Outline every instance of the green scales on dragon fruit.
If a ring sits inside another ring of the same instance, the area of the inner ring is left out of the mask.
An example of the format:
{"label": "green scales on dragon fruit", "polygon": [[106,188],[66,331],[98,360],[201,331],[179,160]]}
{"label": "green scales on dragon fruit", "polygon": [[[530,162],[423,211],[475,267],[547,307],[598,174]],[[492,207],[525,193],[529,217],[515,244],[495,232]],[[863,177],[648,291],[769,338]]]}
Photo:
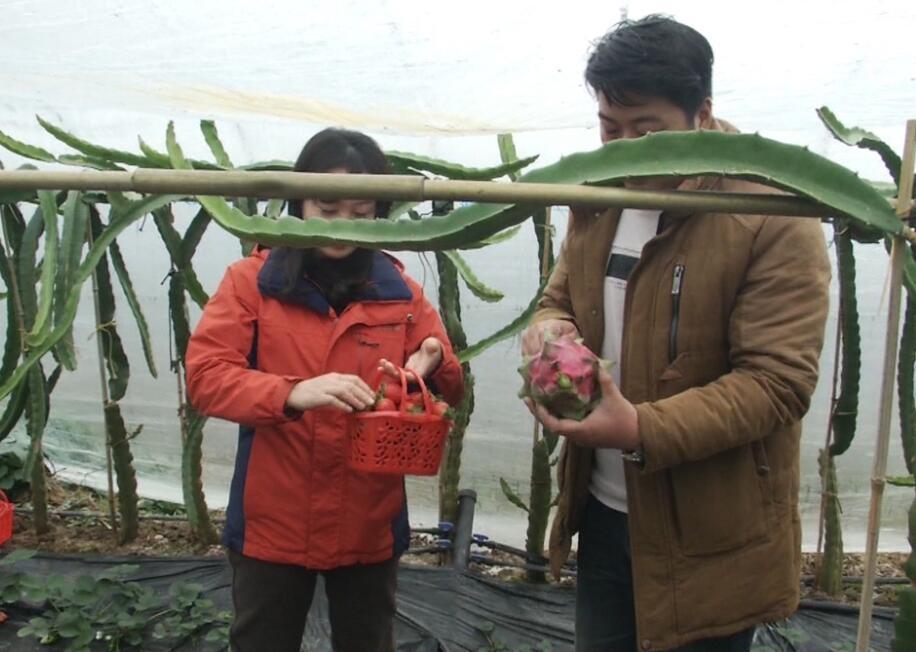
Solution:
{"label": "green scales on dragon fruit", "polygon": [[578,420],[584,419],[601,400],[601,388],[598,376],[601,367],[610,368],[613,363],[602,360],[583,344],[581,339],[562,338],[545,340],[541,352],[532,356],[526,356],[519,371],[525,382],[519,394],[521,398],[528,397],[545,408],[556,417]]}

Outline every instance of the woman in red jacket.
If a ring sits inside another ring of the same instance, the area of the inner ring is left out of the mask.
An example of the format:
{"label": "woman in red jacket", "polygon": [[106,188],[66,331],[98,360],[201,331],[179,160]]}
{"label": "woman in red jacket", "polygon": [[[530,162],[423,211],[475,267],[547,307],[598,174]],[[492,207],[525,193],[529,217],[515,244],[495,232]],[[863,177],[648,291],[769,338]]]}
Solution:
{"label": "woman in red jacket", "polygon": [[[328,246],[309,249],[276,248],[258,251],[229,267],[190,341],[186,357],[188,390],[193,405],[202,413],[240,423],[239,443],[223,538],[233,570],[234,618],[230,635],[232,649],[245,652],[299,650],[318,573],[324,577],[335,650],[367,652],[392,650],[397,562],[410,541],[403,476],[358,472],[347,467],[348,413],[370,407],[374,398],[369,384],[381,366],[400,365],[423,377],[454,406],[464,391],[461,366],[453,352],[437,312],[397,260],[381,252],[349,246]],[[390,167],[376,142],[361,133],[329,128],[314,136],[303,149],[293,169],[304,172],[387,173]],[[390,203],[367,200],[328,200],[316,198],[289,202],[291,216],[355,219],[387,216]]]}

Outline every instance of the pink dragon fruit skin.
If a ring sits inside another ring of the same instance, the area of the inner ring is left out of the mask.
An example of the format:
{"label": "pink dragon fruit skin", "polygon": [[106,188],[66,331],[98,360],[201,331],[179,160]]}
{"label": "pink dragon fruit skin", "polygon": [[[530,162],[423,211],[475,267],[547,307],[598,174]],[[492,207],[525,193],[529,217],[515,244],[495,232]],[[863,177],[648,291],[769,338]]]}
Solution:
{"label": "pink dragon fruit skin", "polygon": [[602,361],[579,340],[567,339],[547,340],[538,354],[526,358],[524,364],[518,369],[525,382],[519,396],[529,397],[557,417],[581,420],[590,413],[601,397],[598,375]]}

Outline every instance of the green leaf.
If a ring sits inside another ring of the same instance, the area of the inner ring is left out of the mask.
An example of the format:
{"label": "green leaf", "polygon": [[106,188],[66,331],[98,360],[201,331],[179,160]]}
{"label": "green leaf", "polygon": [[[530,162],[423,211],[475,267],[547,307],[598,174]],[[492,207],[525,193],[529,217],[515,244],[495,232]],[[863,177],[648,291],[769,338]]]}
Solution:
{"label": "green leaf", "polygon": [[29,351],[22,362],[9,377],[4,379],[0,388],[0,398],[7,396],[39,359],[61,340],[71,327],[77,311],[82,285],[89,277],[110,243],[128,226],[150,212],[164,205],[177,200],[178,196],[150,196],[134,202],[127,202],[117,193],[109,193],[113,201],[112,219],[102,236],[94,243],[86,257],[76,271],[59,320],[45,342]]}
{"label": "green leaf", "polygon": [[486,302],[497,302],[504,298],[503,293],[484,284],[475,274],[463,257],[456,251],[445,251],[444,253],[455,266],[460,276],[470,291],[478,298]]}
{"label": "green leaf", "polygon": [[272,219],[277,219],[281,214],[286,202],[284,199],[270,199],[265,210],[265,217]]}
{"label": "green leaf", "polygon": [[[257,162],[237,167],[238,170],[253,171],[292,171],[294,166],[292,162],[280,160],[271,160],[267,161]],[[192,160],[191,162],[196,169],[201,169],[199,162]]]}
{"label": "green leaf", "polygon": [[[518,182],[607,184],[651,176],[674,176],[683,177],[716,175],[753,180],[805,196],[863,224],[893,234],[902,233],[903,225],[885,198],[851,171],[803,148],[770,140],[757,135],[697,131],[654,133],[638,139],[613,141],[594,151],[569,156],[552,165],[527,173]],[[249,216],[231,207],[222,198],[201,196],[198,200],[223,227],[238,237],[272,245],[302,247],[335,244],[347,244],[394,250],[439,250],[454,249],[483,239],[528,219],[534,210],[531,206],[504,204],[474,204],[460,208],[445,216],[428,218],[418,222],[410,220],[339,220],[282,218],[277,220]],[[174,127],[170,127],[168,135],[170,156],[176,169],[192,169],[175,140]]]}
{"label": "green leaf", "polygon": [[869,180],[867,182],[880,194],[888,199],[892,199],[896,198],[898,189],[896,185],[889,182]]}
{"label": "green leaf", "polygon": [[19,290],[19,298],[22,311],[23,325],[26,331],[30,331],[33,326],[38,308],[37,305],[38,301],[35,276],[37,251],[39,241],[44,225],[41,208],[39,209],[28,222],[18,250],[17,286]]}
{"label": "green leaf", "polygon": [[843,229],[843,224],[835,224],[835,234],[834,241],[837,253],[837,262],[839,286],[842,339],[842,363],[840,392],[831,415],[834,434],[834,440],[830,447],[830,456],[838,456],[845,452],[851,444],[855,434],[859,402],[859,392],[861,361],[861,341],[856,292],[856,264],[852,239],[847,229]]}
{"label": "green leaf", "polygon": [[88,168],[106,171],[122,171],[125,169],[105,159],[82,155],[65,154],[59,157],[59,162],[63,164],[79,167]]}
{"label": "green leaf", "polygon": [[462,250],[466,250],[477,249],[502,243],[511,239],[517,235],[521,229],[523,225],[516,225],[516,226],[509,228],[479,242],[466,245],[461,247]]}
{"label": "green leaf", "polygon": [[173,268],[182,278],[189,294],[202,309],[209,297],[202,287],[194,269],[191,260],[201,237],[210,220],[209,216],[205,210],[201,209],[188,228],[184,240],[174,226],[174,219],[170,207],[166,206],[154,212],[154,221],[170,255]]}
{"label": "green leaf", "polygon": [[[73,287],[75,274],[81,259],[83,247],[86,240],[89,217],[89,208],[81,199],[80,193],[72,190],[68,195],[63,207],[64,223],[60,241],[60,248],[55,287],[54,320],[55,329],[62,322],[69,293]],[[62,364],[69,370],[75,370],[77,363],[72,334],[72,329],[68,327],[56,348],[56,352]],[[32,347],[38,347],[37,343]]]}
{"label": "green leaf", "polygon": [[916,478],[912,475],[907,476],[891,476],[886,478],[887,483],[894,486],[903,487],[916,487]]}
{"label": "green leaf", "polygon": [[55,162],[56,158],[49,152],[39,147],[26,144],[13,138],[1,131],[0,132],[0,146],[22,157],[45,162]]}
{"label": "green leaf", "polygon": [[40,281],[41,285],[37,311],[32,329],[27,338],[28,345],[33,345],[41,341],[49,332],[51,324],[51,315],[54,298],[54,283],[57,271],[57,261],[59,250],[59,242],[57,221],[58,209],[55,194],[49,191],[39,191],[40,209],[42,214],[45,239],[44,250]]}
{"label": "green leaf", "polygon": [[200,127],[206,141],[218,165],[224,168],[232,168],[233,166],[219,137],[216,125],[212,120],[201,120]]}
{"label": "green leaf", "polygon": [[848,145],[870,150],[875,152],[880,156],[893,180],[896,187],[900,182],[901,159],[891,147],[873,133],[857,127],[846,127],[828,107],[824,106],[817,109],[817,115],[825,126],[836,139]]}
{"label": "green leaf", "polygon": [[105,422],[111,447],[112,458],[117,480],[119,513],[121,517],[121,527],[119,531],[119,539],[121,544],[132,541],[137,537],[139,520],[138,511],[137,478],[130,446],[129,438],[124,420],[120,410],[120,406],[115,402],[111,402],[104,407]]}
{"label": "green leaf", "polygon": [[116,240],[113,240],[109,248],[112,264],[133,315],[138,328],[141,344],[148,369],[153,377],[157,378],[157,371],[148,323],[139,300],[135,291],[124,260]]}
{"label": "green leaf", "polygon": [[[105,363],[108,387],[110,393],[109,400],[117,402],[122,399],[126,392],[130,375],[130,364],[117,328],[116,307],[107,256],[103,253],[94,271],[97,294],[97,314],[96,333]],[[95,207],[90,207],[90,218],[93,240],[100,238],[105,228]]]}
{"label": "green leaf", "polygon": [[396,220],[410,216],[412,211],[415,212],[415,209],[421,204],[413,201],[393,201],[387,220]]}
{"label": "green leaf", "polygon": [[[11,374],[17,363],[22,352],[21,345],[21,332],[18,320],[19,313],[16,301],[8,301],[6,312],[7,325],[3,356],[0,365],[0,380],[5,379]],[[7,288],[13,289],[16,282],[15,271],[11,274],[10,265],[14,265],[15,261],[8,259],[4,253],[0,261],[0,276]],[[12,207],[2,205],[2,219],[7,225],[14,219]]]}
{"label": "green leaf", "polygon": [[147,158],[155,163],[156,167],[167,168],[171,168],[171,163],[167,154],[162,153],[149,146],[142,138],[138,136],[139,147],[141,151]]}
{"label": "green leaf", "polygon": [[526,512],[530,512],[528,507],[508,484],[504,478],[500,477],[500,484],[503,494],[512,504]]}
{"label": "green leaf", "polygon": [[28,384],[24,382],[15,387],[4,409],[2,416],[0,416],[0,441],[3,441],[10,433],[17,424],[21,418],[25,408],[28,395]]}
{"label": "green leaf", "polygon": [[22,549],[16,549],[0,558],[0,566],[7,566],[30,559],[38,554],[38,550]]}
{"label": "green leaf", "polygon": [[447,161],[404,152],[390,151],[386,153],[394,172],[399,173],[410,173],[414,171],[423,171],[457,180],[491,180],[517,172],[533,163],[539,157],[535,156],[519,160],[515,160],[496,166],[485,168],[471,168]]}
{"label": "green leaf", "polygon": [[537,306],[544,288],[542,284],[524,312],[511,322],[491,335],[468,347],[458,352],[458,358],[463,363],[468,362],[495,344],[519,333],[526,328],[537,309]]}
{"label": "green leaf", "polygon": [[179,270],[184,278],[185,287],[191,297],[201,309],[209,300],[209,296],[203,288],[193,267],[193,258],[200,242],[206,230],[212,221],[210,216],[205,209],[201,208],[195,216],[183,236],[180,249]]}
{"label": "green leaf", "polygon": [[43,128],[60,141],[87,156],[93,159],[142,167],[160,167],[156,162],[145,156],[110,148],[98,146],[81,139],[46,121],[39,116],[35,116]]}
{"label": "green leaf", "polygon": [[36,475],[41,475],[39,469],[43,466],[42,455],[42,441],[47,421],[48,407],[49,398],[41,364],[38,364],[29,369],[27,380],[29,389],[26,404],[26,428],[30,442],[28,454],[24,465],[26,473],[30,476],[33,487],[33,506],[35,502],[35,496],[41,494],[42,489],[36,491],[35,484]]}

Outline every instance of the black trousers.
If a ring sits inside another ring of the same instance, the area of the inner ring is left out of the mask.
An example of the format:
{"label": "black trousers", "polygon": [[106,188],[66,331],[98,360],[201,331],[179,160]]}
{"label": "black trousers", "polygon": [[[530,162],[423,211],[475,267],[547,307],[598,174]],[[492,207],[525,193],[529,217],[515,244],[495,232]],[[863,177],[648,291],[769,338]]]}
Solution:
{"label": "black trousers", "polygon": [[337,652],[394,652],[393,626],[398,558],[378,564],[349,566],[326,571],[315,571],[298,566],[268,562],[245,556],[230,550],[228,555],[233,571],[232,594],[235,614],[230,630],[230,647],[233,652],[298,652],[301,646],[307,615],[311,605],[319,572],[323,576],[328,600],[333,649]]}
{"label": "black trousers", "polygon": [[[579,534],[577,562],[576,628],[576,652],[637,652],[635,612],[627,515],[606,506],[593,496],[589,496]],[[678,648],[673,652],[749,652],[754,634],[754,627],[727,637],[697,641]]]}

